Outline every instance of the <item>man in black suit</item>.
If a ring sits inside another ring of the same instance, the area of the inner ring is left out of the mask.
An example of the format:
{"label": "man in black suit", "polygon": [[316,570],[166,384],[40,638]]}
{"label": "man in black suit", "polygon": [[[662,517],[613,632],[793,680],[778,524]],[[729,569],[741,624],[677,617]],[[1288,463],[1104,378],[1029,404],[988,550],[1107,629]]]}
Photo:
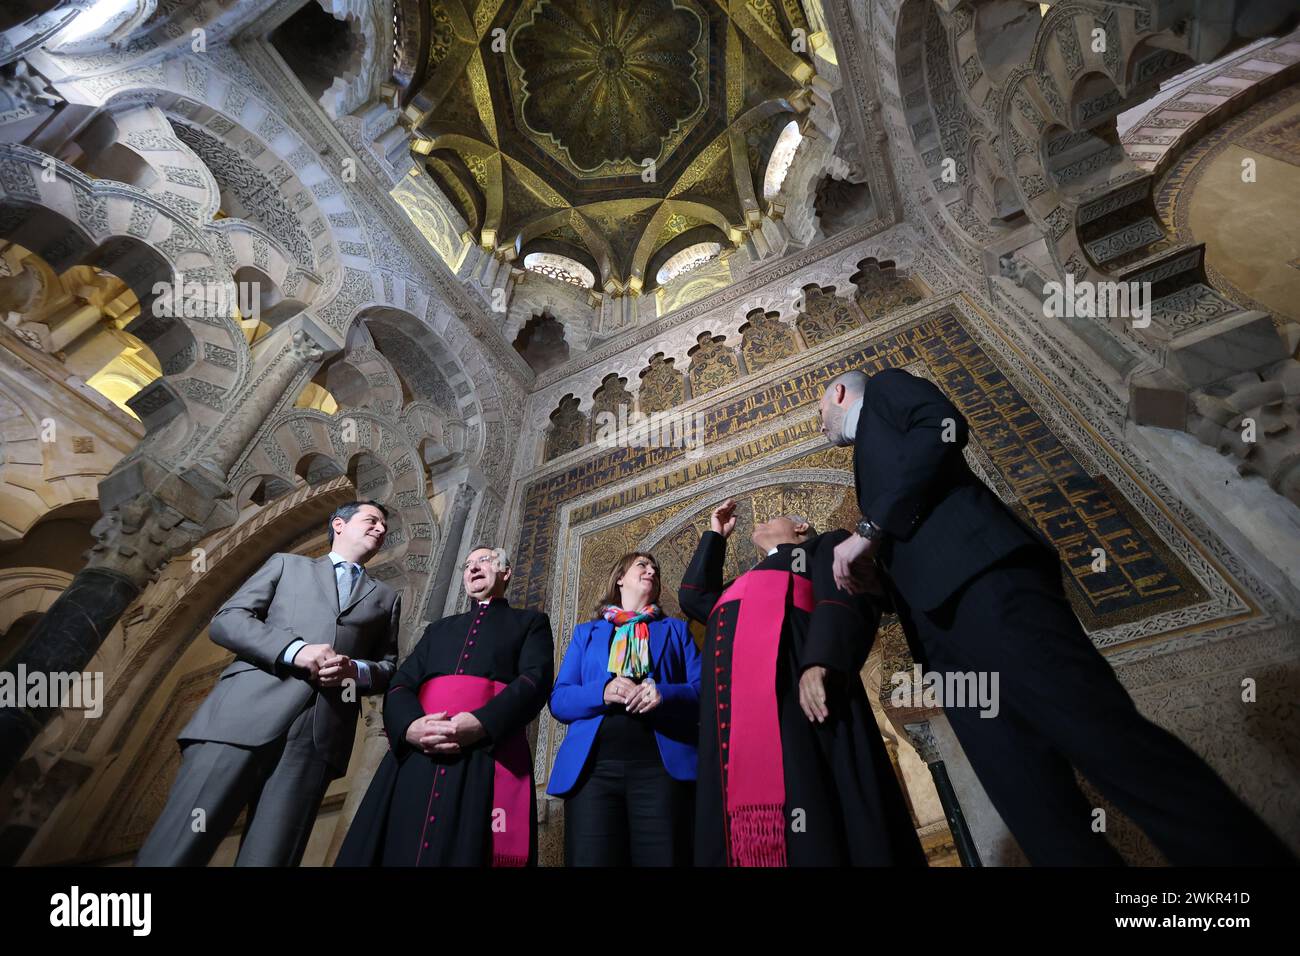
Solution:
{"label": "man in black suit", "polygon": [[1094,814],[1077,785],[1072,765],[1148,834],[1172,865],[1294,864],[1294,856],[1194,752],[1172,735],[1141,716],[1112,669],[1086,635],[1064,595],[1059,556],[970,471],[962,452],[968,438],[967,421],[935,385],[898,368],[868,376],[860,371],[845,372],[826,387],[820,407],[823,434],[835,445],[853,445],[856,492],[863,518],[855,533],[835,548],[834,575],[838,585],[854,592],[862,565],[878,557],[892,580],[892,598],[915,655],[932,672],[998,673],[1002,699],[991,717],[973,707],[945,706],[947,717],[995,807],[1034,865],[1102,865],[1123,863],[1102,833],[1094,832]]}

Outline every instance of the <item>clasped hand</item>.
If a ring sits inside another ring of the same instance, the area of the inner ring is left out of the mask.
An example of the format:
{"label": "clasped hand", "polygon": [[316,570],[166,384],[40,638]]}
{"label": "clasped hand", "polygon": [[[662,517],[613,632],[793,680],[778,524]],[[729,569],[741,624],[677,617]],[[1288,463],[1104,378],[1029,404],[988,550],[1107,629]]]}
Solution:
{"label": "clasped hand", "polygon": [[346,679],[355,682],[358,678],[358,669],[355,661],[345,655],[337,653],[330,644],[308,644],[298,650],[294,658],[294,665],[308,671],[310,681],[321,688],[341,686]]}
{"label": "clasped hand", "polygon": [[447,712],[443,711],[421,717],[411,723],[406,732],[406,741],[426,754],[455,754],[463,751],[487,735],[479,719],[469,712],[460,712],[449,718]]}
{"label": "clasped hand", "polygon": [[630,714],[646,713],[656,708],[663,699],[653,681],[648,680],[639,684],[624,676],[618,676],[606,684],[604,692],[604,702],[608,704],[623,704],[626,712]]}

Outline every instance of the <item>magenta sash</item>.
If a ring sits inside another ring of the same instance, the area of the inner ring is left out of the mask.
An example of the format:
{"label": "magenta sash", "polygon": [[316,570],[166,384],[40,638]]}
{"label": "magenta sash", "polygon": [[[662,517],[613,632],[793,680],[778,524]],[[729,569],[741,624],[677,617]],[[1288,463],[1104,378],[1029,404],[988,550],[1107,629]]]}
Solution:
{"label": "magenta sash", "polygon": [[784,832],[784,809],[785,797],[783,759],[775,685],[780,640],[785,614],[785,600],[793,582],[794,606],[811,613],[813,606],[813,587],[808,579],[780,570],[750,570],[735,581],[721,596],[714,609],[728,602],[740,600],[732,657],[729,753],[721,755],[728,768],[725,797],[730,866],[786,866]]}
{"label": "magenta sash", "polygon": [[[524,867],[529,861],[532,818],[532,771],[525,731],[521,728],[494,745],[495,766],[492,823],[492,867]],[[498,695],[507,685],[482,677],[463,675],[447,675],[430,679],[420,686],[418,698],[426,715],[446,711],[449,717],[480,707]],[[503,811],[502,827],[497,829],[497,810]]]}

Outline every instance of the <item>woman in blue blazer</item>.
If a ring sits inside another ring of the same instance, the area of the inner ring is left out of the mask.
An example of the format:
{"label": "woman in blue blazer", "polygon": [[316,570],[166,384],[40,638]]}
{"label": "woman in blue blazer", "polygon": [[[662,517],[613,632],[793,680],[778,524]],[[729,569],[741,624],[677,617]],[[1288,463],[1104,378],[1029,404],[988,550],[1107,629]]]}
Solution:
{"label": "woman in blue blazer", "polygon": [[570,726],[552,768],[547,792],[565,798],[565,858],[568,866],[687,866],[692,855],[691,834],[699,720],[700,655],[684,620],[664,617],[658,606],[660,584],[658,564],[650,554],[636,552],[625,555],[614,564],[594,620],[576,626],[549,701],[555,719]]}

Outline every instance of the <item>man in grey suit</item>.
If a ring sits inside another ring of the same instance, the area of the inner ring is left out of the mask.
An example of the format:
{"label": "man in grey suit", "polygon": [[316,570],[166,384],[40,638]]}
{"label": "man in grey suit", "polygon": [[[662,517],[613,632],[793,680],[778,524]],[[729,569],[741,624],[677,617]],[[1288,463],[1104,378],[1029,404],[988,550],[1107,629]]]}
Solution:
{"label": "man in grey suit", "polygon": [[164,808],[137,857],[137,866],[206,865],[244,807],[250,811],[236,862],[238,866],[298,865],[329,782],[345,774],[355,734],[360,694],[384,694],[396,666],[401,598],[392,588],[365,575],[363,565],[378,552],[385,538],[387,511],[375,501],[353,501],[339,507],[329,519],[331,554],[316,559],[290,554],[274,554],[217,612],[210,627],[211,640],[237,655],[179,737],[183,762]]}

